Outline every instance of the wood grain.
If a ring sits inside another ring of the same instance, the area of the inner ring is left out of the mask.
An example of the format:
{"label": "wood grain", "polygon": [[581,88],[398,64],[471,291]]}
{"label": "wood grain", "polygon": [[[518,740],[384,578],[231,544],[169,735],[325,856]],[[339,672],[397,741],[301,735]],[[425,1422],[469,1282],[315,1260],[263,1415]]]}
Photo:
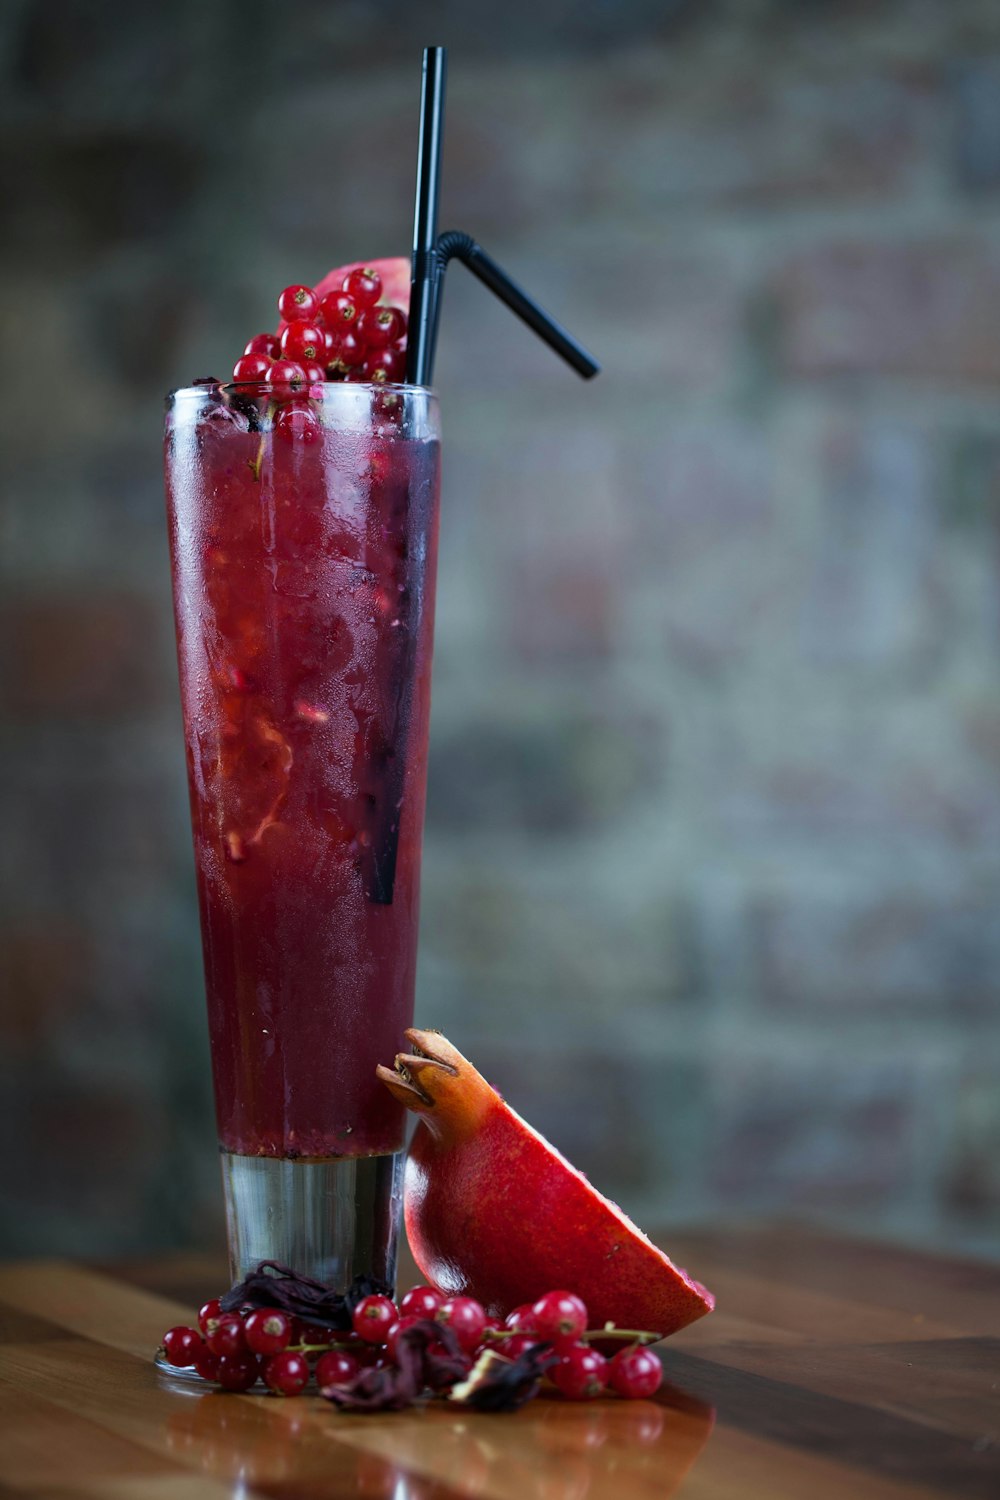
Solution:
{"label": "wood grain", "polygon": [[786,1228],[709,1232],[670,1239],[671,1252],[718,1292],[720,1309],[663,1346],[667,1382],[654,1402],[573,1404],[543,1397],[514,1415],[491,1417],[436,1403],[425,1409],[377,1416],[343,1416],[316,1398],[233,1397],[159,1376],[149,1358],[165,1326],[192,1318],[192,1307],[219,1288],[223,1269],[218,1259],[186,1256],[100,1269],[53,1261],[0,1267],[0,1497],[132,1500],[323,1500],[323,1496],[361,1500],[629,1500],[841,1500],[996,1500],[1000,1495],[1000,1274],[995,1269]]}

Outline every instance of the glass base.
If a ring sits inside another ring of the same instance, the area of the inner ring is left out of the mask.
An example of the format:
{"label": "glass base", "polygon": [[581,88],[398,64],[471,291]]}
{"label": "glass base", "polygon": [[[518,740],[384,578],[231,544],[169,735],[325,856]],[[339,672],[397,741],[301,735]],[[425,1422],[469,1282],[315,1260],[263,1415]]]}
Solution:
{"label": "glass base", "polygon": [[179,1393],[186,1395],[195,1395],[215,1389],[214,1385],[204,1380],[193,1367],[179,1368],[171,1365],[163,1355],[154,1355],[154,1365],[161,1377],[169,1377],[168,1381],[160,1382]]}
{"label": "glass base", "polygon": [[[273,1260],[345,1292],[357,1275],[367,1274],[395,1288],[398,1235],[401,1221],[404,1153],[370,1157],[311,1160],[280,1159],[221,1152],[232,1284],[241,1280],[263,1260]],[[193,1368],[177,1369],[161,1357],[154,1359],[158,1370],[183,1386],[193,1382],[202,1389],[209,1388]]]}
{"label": "glass base", "polygon": [[241,1280],[263,1260],[273,1260],[344,1292],[358,1275],[367,1274],[395,1287],[398,1236],[401,1217],[404,1153],[369,1157],[301,1160],[221,1153],[232,1282]]}

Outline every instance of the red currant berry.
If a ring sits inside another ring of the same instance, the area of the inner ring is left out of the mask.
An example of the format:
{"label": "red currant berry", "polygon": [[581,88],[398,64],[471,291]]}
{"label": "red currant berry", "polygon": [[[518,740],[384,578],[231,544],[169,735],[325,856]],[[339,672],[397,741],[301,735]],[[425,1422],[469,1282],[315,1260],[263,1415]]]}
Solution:
{"label": "red currant berry", "polygon": [[315,362],[325,354],[325,332],[313,322],[296,322],[289,325],[282,334],[280,342],[282,357],[300,363]]}
{"label": "red currant berry", "polygon": [[358,317],[358,334],[370,348],[384,348],[396,343],[402,336],[406,328],[406,319],[401,309],[389,306],[381,306],[365,309]]}
{"label": "red currant berry", "polygon": [[234,1356],[246,1350],[245,1331],[243,1319],[237,1313],[225,1313],[220,1316],[207,1340],[209,1348],[218,1356]]}
{"label": "red currant berry", "polygon": [[662,1366],[659,1360],[650,1350],[638,1346],[621,1350],[610,1360],[608,1372],[608,1383],[620,1396],[630,1399],[642,1399],[652,1396],[660,1386],[663,1376]]}
{"label": "red currant berry", "polygon": [[223,1389],[233,1391],[246,1391],[257,1381],[260,1371],[259,1361],[256,1356],[245,1350],[239,1353],[222,1355],[219,1359],[215,1379]]}
{"label": "red currant berry", "polygon": [[328,294],[322,301],[321,310],[326,326],[336,332],[349,329],[355,330],[360,310],[354,298],[343,291]]}
{"label": "red currant berry", "polygon": [[307,446],[315,443],[320,438],[320,425],[318,416],[308,405],[300,402],[293,402],[280,407],[274,418],[274,431],[276,436],[284,442],[301,446]]}
{"label": "red currant berry", "polygon": [[354,1310],[352,1320],[354,1330],[363,1341],[373,1344],[384,1344],[389,1330],[397,1321],[399,1315],[395,1303],[387,1296],[371,1295],[361,1299]]}
{"label": "red currant berry", "polygon": [[244,350],[244,355],[264,355],[270,359],[277,358],[279,351],[279,339],[274,334],[262,333],[252,337],[248,342]]}
{"label": "red currant berry", "polygon": [[515,1308],[506,1316],[503,1326],[508,1329],[512,1329],[520,1331],[530,1331],[533,1327],[533,1306],[529,1304],[522,1304]]}
{"label": "red currant berry", "polygon": [[380,275],[371,267],[362,267],[348,272],[342,283],[342,290],[353,298],[358,308],[366,308],[376,304],[383,290]]}
{"label": "red currant berry", "polygon": [[325,370],[321,364],[307,362],[302,365],[305,382],[307,386],[311,386],[324,383],[326,376]]}
{"label": "red currant berry", "polygon": [[346,1351],[332,1350],[320,1356],[315,1368],[316,1385],[321,1389],[326,1386],[346,1383],[354,1378],[361,1368],[357,1359]]}
{"label": "red currant berry", "polygon": [[289,324],[299,321],[312,321],[319,309],[319,300],[312,289],[303,285],[292,285],[284,289],[278,298],[278,309],[280,318]]}
{"label": "red currant berry", "polygon": [[221,1300],[217,1298],[213,1298],[202,1305],[198,1315],[198,1325],[203,1335],[207,1335],[211,1330],[216,1320],[222,1315]]}
{"label": "red currant berry", "polygon": [[588,1400],[599,1396],[606,1386],[608,1361],[601,1354],[585,1345],[576,1344],[568,1350],[548,1373],[549,1377],[563,1395],[572,1400]]}
{"label": "red currant berry", "polygon": [[202,1340],[199,1348],[195,1351],[194,1367],[198,1375],[206,1381],[216,1381],[220,1359]]}
{"label": "red currant berry", "polygon": [[401,350],[393,348],[376,350],[367,356],[362,366],[363,378],[368,382],[378,384],[394,384],[403,381],[405,377],[406,358]]}
{"label": "red currant berry", "polygon": [[397,1355],[398,1341],[401,1335],[421,1321],[418,1317],[410,1315],[401,1317],[390,1326],[385,1337],[386,1351],[390,1359],[396,1361]]}
{"label": "red currant berry", "polygon": [[486,1314],[481,1304],[471,1297],[458,1296],[445,1301],[436,1314],[437,1321],[450,1327],[453,1331],[463,1352],[470,1353],[476,1348],[480,1341],[486,1324]]}
{"label": "red currant berry", "polygon": [[265,377],[266,382],[275,385],[281,385],[298,386],[304,384],[304,376],[301,365],[295,362],[284,360],[279,360],[269,364]]}
{"label": "red currant berry", "polygon": [[400,1315],[422,1318],[433,1318],[445,1300],[444,1295],[428,1285],[421,1285],[411,1289],[404,1294],[399,1303]]}
{"label": "red currant berry", "polygon": [[243,355],[233,367],[233,381],[238,383],[263,381],[271,364],[268,357],[261,354]]}
{"label": "red currant berry", "polygon": [[565,1291],[551,1291],[539,1298],[532,1306],[532,1326],[542,1339],[552,1342],[560,1354],[574,1344],[587,1327],[588,1314],[586,1306],[577,1295]]}
{"label": "red currant berry", "polygon": [[288,1396],[298,1396],[308,1382],[310,1373],[309,1364],[304,1355],[294,1351],[287,1350],[274,1354],[266,1363],[263,1370],[263,1379],[268,1388],[277,1395]]}
{"label": "red currant berry", "polygon": [[172,1366],[179,1368],[189,1368],[194,1365],[196,1352],[202,1341],[198,1331],[183,1325],[177,1325],[168,1330],[163,1339],[163,1346],[166,1359]]}
{"label": "red currant berry", "polygon": [[361,368],[367,355],[367,348],[353,332],[348,331],[340,335],[338,339],[336,354],[336,361],[345,370]]}
{"label": "red currant berry", "polygon": [[245,1339],[247,1347],[255,1354],[269,1356],[277,1355],[287,1349],[291,1339],[291,1318],[286,1314],[278,1310],[270,1309],[257,1309],[248,1316],[245,1323]]}

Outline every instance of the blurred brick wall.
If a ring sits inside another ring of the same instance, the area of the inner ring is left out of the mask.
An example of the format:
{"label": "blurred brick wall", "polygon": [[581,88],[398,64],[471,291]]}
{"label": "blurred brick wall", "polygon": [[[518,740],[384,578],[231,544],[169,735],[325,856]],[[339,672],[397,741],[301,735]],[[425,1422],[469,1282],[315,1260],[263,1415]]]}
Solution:
{"label": "blurred brick wall", "polygon": [[318,277],[334,261],[407,249],[419,45],[440,38],[453,47],[444,220],[474,232],[605,360],[600,381],[582,386],[456,267],[449,278],[440,364],[447,452],[419,1015],[471,1050],[516,1104],[628,1208],[659,1223],[723,1214],[787,1213],[976,1249],[996,1249],[1000,1217],[1000,14],[993,0],[535,6],[516,0],[494,24],[456,1],[434,11],[400,5],[197,3],[126,9],[74,0],[21,1],[0,12],[2,449],[3,971],[0,1248],[108,1253],[211,1238],[220,1221],[159,475],[160,396],[169,385],[226,368],[287,280]]}

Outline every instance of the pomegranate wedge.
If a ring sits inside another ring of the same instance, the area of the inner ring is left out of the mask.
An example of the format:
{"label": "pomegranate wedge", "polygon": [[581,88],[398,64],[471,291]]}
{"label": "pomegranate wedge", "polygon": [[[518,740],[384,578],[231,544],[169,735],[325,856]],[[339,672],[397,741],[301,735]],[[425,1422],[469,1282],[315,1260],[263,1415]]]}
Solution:
{"label": "pomegranate wedge", "polygon": [[588,1305],[591,1328],[613,1322],[617,1327],[651,1330],[665,1337],[712,1310],[714,1297],[669,1260],[627,1216],[509,1106],[453,1045],[439,1033],[413,1029],[405,1033],[412,1050],[396,1056],[394,1069],[380,1065],[376,1073],[397,1099],[420,1116],[406,1168],[404,1211],[407,1236],[418,1267],[431,1284],[450,1295],[475,1296],[493,1315],[504,1316],[518,1304],[530,1303],[554,1285],[572,1288]]}

